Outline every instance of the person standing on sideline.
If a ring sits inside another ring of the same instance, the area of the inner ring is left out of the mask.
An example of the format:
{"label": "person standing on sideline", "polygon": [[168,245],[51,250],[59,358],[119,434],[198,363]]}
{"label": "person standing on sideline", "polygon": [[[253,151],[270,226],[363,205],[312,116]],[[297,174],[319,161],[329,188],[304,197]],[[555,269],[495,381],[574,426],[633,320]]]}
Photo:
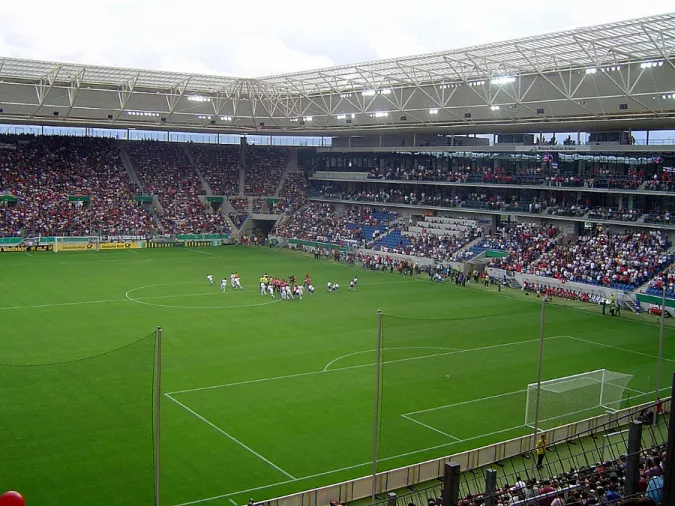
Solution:
{"label": "person standing on sideline", "polygon": [[541,438],[536,442],[537,462],[537,468],[543,467],[543,460],[545,455],[546,449],[546,435],[542,432]]}

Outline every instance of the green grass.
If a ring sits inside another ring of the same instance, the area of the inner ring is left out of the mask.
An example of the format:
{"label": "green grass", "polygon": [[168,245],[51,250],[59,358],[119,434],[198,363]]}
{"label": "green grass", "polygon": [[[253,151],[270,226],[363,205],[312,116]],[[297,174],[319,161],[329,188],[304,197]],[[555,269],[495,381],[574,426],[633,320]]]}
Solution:
{"label": "green grass", "polygon": [[[0,367],[0,397],[8,408],[0,410],[0,443],[8,456],[0,465],[0,489],[20,489],[32,504],[150,504],[152,496],[152,339],[143,339],[159,325],[163,330],[163,389],[162,416],[162,504],[169,506],[218,497],[200,504],[243,504],[251,497],[262,500],[369,474],[372,447],[377,309],[383,310],[383,371],[379,450],[380,470],[394,468],[522,435],[526,384],[536,381],[540,319],[540,302],[519,292],[431,283],[427,280],[365,271],[286,251],[226,246],[219,249],[176,249],[2,256],[0,363],[16,365],[71,363],[41,367]],[[650,317],[600,317],[598,308],[555,301],[547,306],[543,378],[554,378],[602,368],[633,374],[629,404],[652,396],[637,393],[654,391],[659,328]],[[318,293],[301,301],[273,302],[259,295],[256,282],[264,271],[281,277],[311,275]],[[246,290],[222,294],[204,280],[208,272],[218,279],[236,269]],[[668,388],[675,360],[673,329],[666,328],[661,385]],[[341,283],[341,294],[327,294],[324,287],[329,280]],[[360,276],[356,293],[346,289],[353,274]]]}

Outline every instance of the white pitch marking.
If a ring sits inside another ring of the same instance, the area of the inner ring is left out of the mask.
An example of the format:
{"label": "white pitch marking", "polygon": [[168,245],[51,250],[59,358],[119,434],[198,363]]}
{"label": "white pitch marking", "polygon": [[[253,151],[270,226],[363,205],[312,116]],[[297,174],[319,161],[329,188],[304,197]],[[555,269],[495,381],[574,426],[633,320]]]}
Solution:
{"label": "white pitch marking", "polygon": [[199,419],[226,437],[265,462],[292,480],[296,480],[296,478],[257,452],[211,422],[199,414],[171,396],[170,394],[164,394],[170,399],[197,418]]}
{"label": "white pitch marking", "polygon": [[221,259],[225,258],[223,256],[208,252],[198,250],[189,248],[185,248],[182,250],[192,252],[219,258]]}
{"label": "white pitch marking", "polygon": [[[236,495],[262,490],[272,487],[315,478],[353,469],[372,465],[372,461],[362,463],[333,470],[306,476],[293,480],[288,480],[239,491],[187,502],[175,506],[187,506],[229,497]],[[378,460],[380,462],[392,460],[449,446],[455,445],[460,443],[515,430],[524,427],[524,425],[520,425],[465,439],[459,441],[455,441],[398,455],[383,458]]]}
{"label": "white pitch marking", "polygon": [[229,502],[235,506],[239,506],[238,503],[237,503],[232,499],[230,497]]}
{"label": "white pitch marking", "polygon": [[454,440],[456,441],[460,441],[460,439],[453,436],[436,428],[419,421],[407,416],[403,413],[402,417],[412,422],[420,425],[424,427]]}
{"label": "white pitch marking", "polygon": [[66,306],[93,304],[105,303],[120,302],[125,301],[125,299],[110,299],[106,300],[86,301],[75,302],[61,303],[45,304],[37,305],[15,306],[0,307],[0,310],[27,309],[38,308],[44,308]]}
{"label": "white pitch marking", "polygon": [[59,263],[66,265],[72,265],[72,264],[84,266],[89,264],[110,263],[122,263],[126,265],[129,264],[134,264],[145,263],[153,261],[153,259],[147,259],[143,260],[134,261],[122,260],[98,260],[78,262],[72,261],[63,261]]}
{"label": "white pitch marking", "polygon": [[30,256],[28,257],[33,257],[33,255],[27,252],[24,252],[24,254]]}
{"label": "white pitch marking", "polygon": [[487,400],[513,395],[527,391],[524,389],[514,391],[470,400],[436,407],[427,409],[410,412],[401,416],[406,416],[429,412],[447,408],[459,406],[482,401]]}
{"label": "white pitch marking", "polygon": [[[355,352],[349,354],[343,355],[331,361],[324,367],[323,371],[327,371],[331,365],[338,361],[351,356],[368,353],[377,352],[376,348],[371,350],[367,350]],[[382,351],[388,350],[409,349],[439,349],[457,351],[463,351],[457,348],[441,347],[393,347],[391,348],[382,348]]]}
{"label": "white pitch marking", "polygon": [[[134,300],[126,297],[122,299],[111,299],[88,301],[57,303],[34,305],[14,306],[0,307],[0,310],[27,309],[38,308],[43,308],[78,305],[95,304],[122,302],[133,302]],[[182,294],[145,297],[140,297],[135,300],[139,301],[159,299],[192,297],[208,295],[212,295],[220,297],[233,292],[227,292],[224,294],[221,292],[214,292],[211,293]],[[226,306],[216,307],[214,306],[210,309],[228,309],[231,308]],[[241,306],[231,306],[232,308],[249,307],[248,305],[243,305]],[[184,306],[175,306],[179,308]]]}
{"label": "white pitch marking", "polygon": [[[151,298],[135,298],[130,296],[131,293],[139,290],[156,287],[192,284],[205,284],[202,282],[175,282],[173,283],[165,283],[142,286],[128,290],[125,294],[125,298],[135,303],[158,307],[185,309],[214,309],[218,310],[227,309],[232,309],[252,307],[258,307],[280,302],[282,299],[274,299],[268,302],[230,306],[193,306],[171,305],[153,303],[152,302],[142,302]],[[213,294],[223,297],[221,291]],[[171,298],[168,296],[160,296],[157,298]],[[179,295],[173,295],[170,297],[182,297]],[[187,296],[193,296],[196,294],[187,294]],[[228,291],[226,293],[232,293],[232,291]]]}
{"label": "white pitch marking", "polygon": [[[214,385],[209,386],[170,392],[170,395],[199,391],[249,384],[315,375],[355,369],[375,366],[375,363],[371,363],[332,369],[306,372],[274,377],[262,378],[231,383]],[[397,363],[449,355],[499,348],[501,347],[539,342],[539,339],[522,341],[506,343],[495,345],[456,351],[427,355],[423,355],[416,357],[411,357],[380,362],[383,364]],[[548,340],[565,336],[555,336],[546,338]]]}
{"label": "white pitch marking", "polygon": [[[584,339],[571,336],[564,336],[574,340],[612,349],[638,355],[655,359],[658,359],[658,357],[653,355],[619,347]],[[670,362],[675,362],[675,360],[669,359],[662,357],[663,360]]]}

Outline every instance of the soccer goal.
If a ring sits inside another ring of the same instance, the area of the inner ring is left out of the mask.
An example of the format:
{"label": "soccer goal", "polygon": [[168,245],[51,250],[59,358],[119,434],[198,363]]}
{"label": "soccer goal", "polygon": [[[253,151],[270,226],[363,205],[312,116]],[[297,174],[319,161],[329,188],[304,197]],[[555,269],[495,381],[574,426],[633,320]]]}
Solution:
{"label": "soccer goal", "polygon": [[99,251],[99,237],[97,236],[63,237],[57,236],[53,238],[53,252],[68,251]]}
{"label": "soccer goal", "polygon": [[[541,382],[541,387],[539,403],[539,427],[545,429],[573,422],[585,417],[592,417],[619,409],[626,388],[633,375],[601,369],[575,375],[553,379]],[[537,383],[528,384],[526,405],[525,426],[534,427],[536,414],[537,390]]]}

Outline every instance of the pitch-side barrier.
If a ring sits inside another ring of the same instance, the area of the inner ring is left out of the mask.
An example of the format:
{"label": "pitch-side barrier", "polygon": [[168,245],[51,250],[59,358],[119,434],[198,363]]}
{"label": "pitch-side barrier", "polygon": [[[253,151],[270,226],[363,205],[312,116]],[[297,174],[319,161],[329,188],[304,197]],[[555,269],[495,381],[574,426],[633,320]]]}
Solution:
{"label": "pitch-side barrier", "polygon": [[[392,470],[381,472],[376,475],[376,493],[382,495],[395,490],[442,478],[444,473],[444,464],[451,461],[460,465],[461,473],[499,462],[532,451],[535,447],[534,435],[530,434],[486,446]],[[327,506],[333,499],[342,504],[370,497],[372,493],[372,475],[277,498],[256,502],[256,506]],[[577,422],[561,426],[545,431],[550,446],[575,436],[593,435],[595,430],[612,423],[619,425],[628,423],[645,409],[655,405],[651,402],[634,406]],[[670,412],[670,398],[663,401],[663,411]]]}

